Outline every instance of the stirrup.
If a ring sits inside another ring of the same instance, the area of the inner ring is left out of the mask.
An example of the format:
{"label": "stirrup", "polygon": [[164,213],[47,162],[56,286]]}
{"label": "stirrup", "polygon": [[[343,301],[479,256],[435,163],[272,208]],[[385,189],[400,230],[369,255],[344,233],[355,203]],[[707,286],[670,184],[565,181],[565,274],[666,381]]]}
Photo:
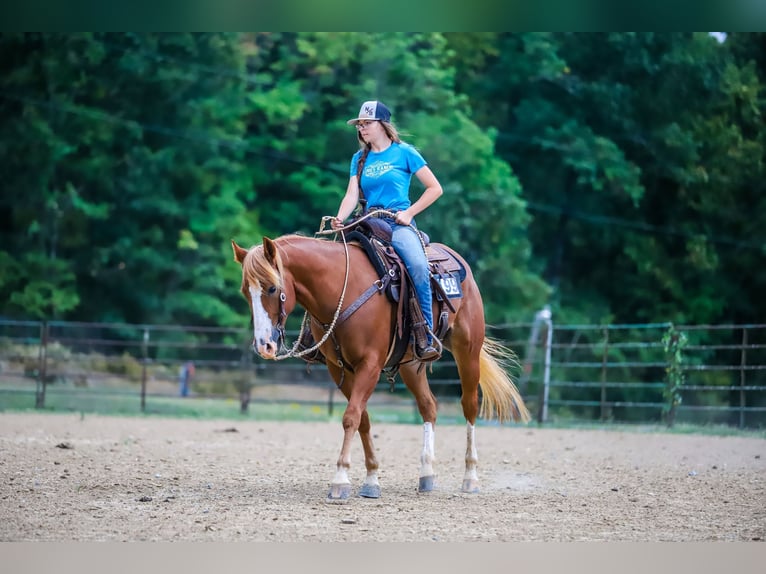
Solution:
{"label": "stirrup", "polygon": [[440,356],[443,352],[443,345],[439,338],[435,335],[431,329],[428,329],[428,333],[431,335],[432,339],[432,344],[437,350]]}
{"label": "stirrup", "polygon": [[443,350],[443,346],[440,340],[429,329],[429,333],[432,338],[432,343],[420,349],[417,344],[413,345],[414,349],[414,353],[417,359],[422,362],[431,362],[437,360],[441,357]]}

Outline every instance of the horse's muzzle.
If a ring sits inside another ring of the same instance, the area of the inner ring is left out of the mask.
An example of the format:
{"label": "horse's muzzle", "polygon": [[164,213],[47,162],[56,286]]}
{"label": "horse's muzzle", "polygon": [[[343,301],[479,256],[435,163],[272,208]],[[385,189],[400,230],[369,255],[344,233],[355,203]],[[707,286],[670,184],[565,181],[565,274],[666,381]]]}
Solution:
{"label": "horse's muzzle", "polygon": [[253,350],[259,355],[265,359],[273,359],[276,357],[278,346],[274,341],[270,340],[259,339],[253,341]]}
{"label": "horse's muzzle", "polygon": [[271,337],[269,340],[262,338],[253,340],[253,350],[262,357],[266,359],[274,359],[282,345],[284,336],[283,331],[277,327],[273,327]]}

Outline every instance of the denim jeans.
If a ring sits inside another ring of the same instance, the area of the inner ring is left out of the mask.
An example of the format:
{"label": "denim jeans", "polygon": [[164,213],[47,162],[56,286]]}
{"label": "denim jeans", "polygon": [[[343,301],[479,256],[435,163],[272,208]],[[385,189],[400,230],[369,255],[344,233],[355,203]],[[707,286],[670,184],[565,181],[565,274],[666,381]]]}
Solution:
{"label": "denim jeans", "polygon": [[[417,294],[421,309],[429,329],[433,332],[432,299],[432,293],[427,259],[420,239],[411,227],[396,224],[389,220],[392,225],[392,245],[394,249],[404,262]],[[432,338],[429,332],[428,341],[431,342]]]}

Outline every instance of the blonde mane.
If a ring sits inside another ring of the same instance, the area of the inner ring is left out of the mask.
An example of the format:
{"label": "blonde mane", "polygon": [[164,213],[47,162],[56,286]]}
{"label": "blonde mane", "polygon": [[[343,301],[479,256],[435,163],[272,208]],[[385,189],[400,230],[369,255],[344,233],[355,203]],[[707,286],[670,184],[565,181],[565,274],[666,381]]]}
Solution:
{"label": "blonde mane", "polygon": [[[262,244],[250,248],[242,264],[242,292],[245,293],[250,285],[257,286],[274,286],[280,290],[284,290],[284,271],[283,256],[289,261],[287,254],[283,254],[281,250],[277,248],[275,260],[276,266],[266,259]],[[328,241],[323,239],[304,236],[296,233],[279,237],[273,241],[277,245],[290,245],[295,240]]]}
{"label": "blonde mane", "polygon": [[279,250],[276,250],[275,267],[265,258],[263,245],[259,245],[249,250],[242,264],[242,284],[241,288],[243,293],[247,292],[249,286],[274,286],[281,291],[284,287],[283,280],[283,264]]}

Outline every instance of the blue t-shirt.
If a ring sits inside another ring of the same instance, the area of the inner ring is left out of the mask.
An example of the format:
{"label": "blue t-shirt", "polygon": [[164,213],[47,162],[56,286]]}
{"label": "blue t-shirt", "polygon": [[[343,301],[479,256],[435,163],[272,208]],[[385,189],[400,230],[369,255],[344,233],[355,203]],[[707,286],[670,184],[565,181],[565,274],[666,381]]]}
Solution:
{"label": "blue t-shirt", "polygon": [[[412,175],[427,164],[419,152],[410,144],[393,142],[388,148],[381,152],[370,151],[366,159],[361,179],[361,185],[368,207],[379,206],[386,210],[395,211],[406,210],[411,204],[409,197],[409,188]],[[357,162],[362,152],[360,149],[352,158],[350,166],[350,176],[357,176]]]}

